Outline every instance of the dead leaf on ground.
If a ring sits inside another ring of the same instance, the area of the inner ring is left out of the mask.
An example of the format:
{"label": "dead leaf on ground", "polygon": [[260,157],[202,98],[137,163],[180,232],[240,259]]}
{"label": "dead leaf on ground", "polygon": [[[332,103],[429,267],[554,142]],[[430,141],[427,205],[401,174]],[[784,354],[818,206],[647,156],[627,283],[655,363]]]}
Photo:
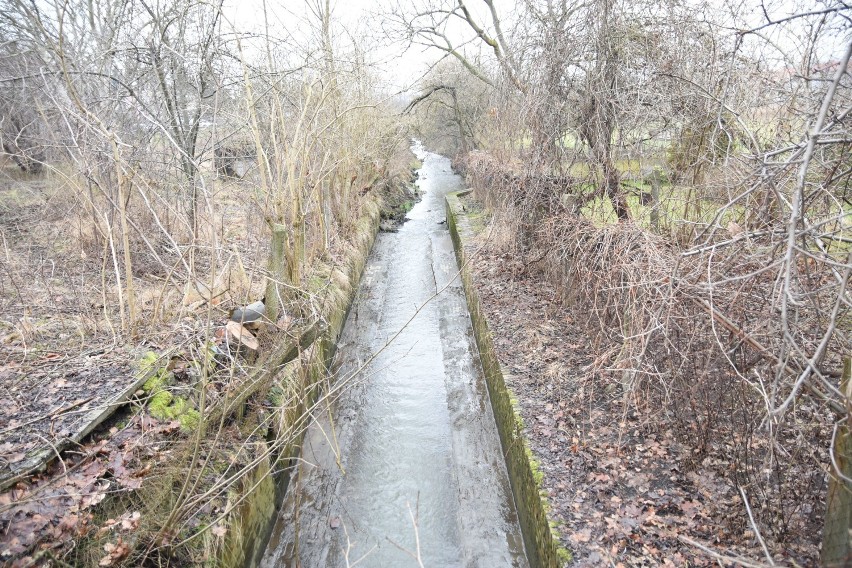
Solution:
{"label": "dead leaf on ground", "polygon": [[121,528],[126,531],[135,530],[138,526],[141,515],[140,511],[135,511],[126,518],[121,521]]}
{"label": "dead leaf on ground", "polygon": [[98,565],[102,567],[107,567],[112,566],[119,562],[128,556],[131,551],[130,546],[119,539],[117,543],[108,543],[104,545],[104,549],[108,554],[100,560]]}

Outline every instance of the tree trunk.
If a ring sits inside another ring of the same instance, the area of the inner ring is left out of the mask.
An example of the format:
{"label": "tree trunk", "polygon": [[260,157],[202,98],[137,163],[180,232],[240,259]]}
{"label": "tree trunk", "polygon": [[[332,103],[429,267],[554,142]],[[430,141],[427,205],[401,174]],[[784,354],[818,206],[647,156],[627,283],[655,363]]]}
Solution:
{"label": "tree trunk", "polygon": [[624,192],[621,191],[620,180],[620,174],[612,162],[611,157],[607,156],[603,163],[606,193],[611,203],[617,217],[619,221],[625,221],[630,219],[629,209]]}

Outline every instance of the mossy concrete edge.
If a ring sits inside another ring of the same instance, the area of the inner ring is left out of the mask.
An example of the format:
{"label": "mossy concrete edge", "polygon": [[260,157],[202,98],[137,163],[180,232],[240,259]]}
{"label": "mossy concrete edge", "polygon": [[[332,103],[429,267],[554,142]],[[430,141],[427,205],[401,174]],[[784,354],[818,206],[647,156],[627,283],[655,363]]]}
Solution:
{"label": "mossy concrete edge", "polygon": [[475,287],[464,245],[473,237],[474,233],[459,198],[469,194],[468,190],[447,194],[446,199],[447,221],[454,246],[480,357],[512,487],[528,559],[533,568],[548,568],[562,566],[563,561],[560,557],[565,554],[554,537],[547,514],[548,505],[542,495],[536,476],[538,470],[524,434],[523,422],[516,408],[513,395],[506,385],[479,297]]}
{"label": "mossy concrete edge", "polygon": [[[289,464],[298,456],[304,429],[298,439],[289,441],[279,455],[259,460],[253,471],[246,475],[230,500],[240,503],[229,517],[225,539],[217,549],[217,557],[208,565],[229,568],[256,566],[261,559],[276,521],[278,507],[289,484]],[[324,296],[322,314],[326,324],[322,333],[313,344],[309,356],[299,358],[284,366],[276,374],[278,380],[295,381],[302,393],[303,405],[310,405],[316,400],[318,383],[326,376],[326,370],[333,356],[347,316],[355,297],[362,274],[379,229],[380,209],[375,203],[368,202],[362,215],[356,223],[349,250],[343,266],[332,271]],[[280,432],[270,432],[268,443],[273,443]],[[298,421],[302,413],[296,408],[291,414]]]}

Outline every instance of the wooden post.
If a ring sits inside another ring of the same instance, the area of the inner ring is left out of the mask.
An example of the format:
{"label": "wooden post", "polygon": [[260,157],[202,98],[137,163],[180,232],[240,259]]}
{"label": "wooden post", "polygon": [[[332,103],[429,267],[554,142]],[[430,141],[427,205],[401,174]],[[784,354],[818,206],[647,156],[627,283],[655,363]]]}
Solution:
{"label": "wooden post", "polygon": [[[852,557],[850,543],[850,527],[852,527],[852,484],[838,476],[833,464],[830,464],[830,476],[828,492],[826,500],[826,508],[820,564],[825,567],[843,567],[852,565]],[[835,460],[840,473],[847,478],[852,478],[852,437],[850,433],[849,422],[852,418],[852,358],[845,358],[840,390],[846,396],[847,421],[838,427],[833,450]]]}
{"label": "wooden post", "polygon": [[651,202],[650,221],[652,229],[655,233],[659,233],[659,212],[660,198],[661,178],[662,172],[656,166],[651,176]]}
{"label": "wooden post", "polygon": [[269,276],[267,282],[265,294],[266,317],[274,323],[277,321],[279,313],[279,287],[278,283],[284,279],[285,263],[285,244],[287,237],[286,226],[279,224],[274,224],[272,230],[271,251],[269,267]]}

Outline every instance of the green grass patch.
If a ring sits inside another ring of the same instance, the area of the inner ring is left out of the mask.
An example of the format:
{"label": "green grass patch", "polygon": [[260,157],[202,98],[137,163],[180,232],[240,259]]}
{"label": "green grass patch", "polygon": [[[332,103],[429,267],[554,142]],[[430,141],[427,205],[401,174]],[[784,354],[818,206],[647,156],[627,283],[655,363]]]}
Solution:
{"label": "green grass patch", "polygon": [[[697,224],[706,225],[712,222],[721,209],[719,204],[707,199],[698,198],[690,193],[688,188],[663,184],[660,189],[660,201],[657,206],[659,217],[659,229],[661,233],[672,232],[685,225]],[[626,191],[626,199],[633,221],[644,228],[652,229],[653,204],[643,204],[639,194],[651,192],[650,184],[632,181],[629,185],[634,189]],[[618,223],[618,219],[608,197],[600,196],[585,204],[580,213],[599,226]],[[723,211],[717,222],[722,228],[732,221],[742,223],[746,216],[746,207],[737,203]],[[590,192],[593,188],[589,185],[584,189]]]}

